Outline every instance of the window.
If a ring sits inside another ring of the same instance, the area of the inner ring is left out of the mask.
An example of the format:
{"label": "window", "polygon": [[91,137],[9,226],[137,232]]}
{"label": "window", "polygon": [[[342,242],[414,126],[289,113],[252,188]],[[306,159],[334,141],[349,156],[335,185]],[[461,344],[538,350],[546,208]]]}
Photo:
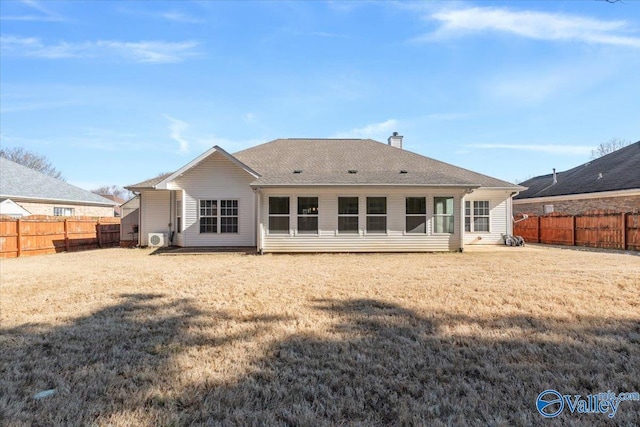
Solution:
{"label": "window", "polygon": [[298,197],[298,233],[305,234],[318,234],[318,197]]}
{"label": "window", "polygon": [[471,207],[471,201],[465,201],[465,231],[470,232],[489,232],[489,226],[490,222],[489,217],[489,201],[473,201],[473,211]]}
{"label": "window", "polygon": [[426,197],[406,197],[406,233],[426,233]]}
{"label": "window", "polygon": [[217,200],[200,200],[200,233],[217,233]]}
{"label": "window", "polygon": [[434,197],[434,233],[447,233],[454,234],[454,201],[453,197]]}
{"label": "window", "polygon": [[367,233],[386,233],[387,227],[386,228],[387,220],[386,214],[387,212],[386,197],[367,197]]}
{"label": "window", "polygon": [[238,200],[220,200],[220,233],[238,233]]}
{"label": "window", "polygon": [[554,205],[552,204],[545,204],[547,205],[543,205],[543,214],[545,215],[550,214],[554,212]]}
{"label": "window", "polygon": [[182,217],[181,211],[182,213],[182,204],[181,200],[177,200],[176,203],[176,227],[177,233],[181,233],[182,224],[182,220],[181,215]]}
{"label": "window", "polygon": [[56,216],[73,216],[74,214],[74,208],[62,207],[54,207],[53,210],[53,215]]}
{"label": "window", "polygon": [[357,234],[359,230],[358,217],[358,203],[359,205],[358,197],[338,197],[338,233],[350,233]]}
{"label": "window", "polygon": [[289,197],[269,197],[269,234],[289,234],[290,230],[289,223]]}

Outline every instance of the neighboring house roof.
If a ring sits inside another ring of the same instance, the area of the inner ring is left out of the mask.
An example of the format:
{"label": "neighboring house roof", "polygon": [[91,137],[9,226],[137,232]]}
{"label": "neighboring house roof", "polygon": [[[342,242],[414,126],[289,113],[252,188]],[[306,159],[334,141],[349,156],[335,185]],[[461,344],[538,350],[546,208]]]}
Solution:
{"label": "neighboring house roof", "polygon": [[111,200],[118,204],[116,205],[121,205],[125,203],[126,201],[123,199],[115,195],[100,195],[103,197],[110,200]]}
{"label": "neighboring house roof", "polygon": [[[257,178],[251,185],[258,186],[358,185],[402,185],[451,186],[475,188],[482,187],[522,190],[521,186],[497,179],[369,139],[278,139],[235,153],[232,157]],[[185,171],[188,167],[184,167],[178,172],[134,185],[127,188],[159,188]],[[193,162],[198,163],[210,154],[201,156]]]}
{"label": "neighboring house roof", "polygon": [[0,197],[8,197],[17,200],[52,201],[74,204],[84,204],[108,206],[113,206],[117,203],[95,194],[19,164],[0,156]]}
{"label": "neighboring house roof", "polygon": [[0,198],[0,216],[4,215],[9,216],[17,217],[26,216],[30,215],[30,212],[10,199],[6,198]]}
{"label": "neighboring house roof", "polygon": [[538,176],[525,181],[521,185],[529,188],[515,197],[515,199],[522,199],[612,191],[640,189],[640,141],[566,171],[557,173],[556,177],[557,183],[553,183],[553,174]]}

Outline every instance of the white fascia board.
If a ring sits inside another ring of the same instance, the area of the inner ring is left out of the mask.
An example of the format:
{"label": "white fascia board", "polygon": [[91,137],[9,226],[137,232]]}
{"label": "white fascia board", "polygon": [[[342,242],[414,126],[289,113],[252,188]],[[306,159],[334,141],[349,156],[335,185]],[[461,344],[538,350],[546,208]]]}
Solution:
{"label": "white fascia board", "polygon": [[256,178],[260,178],[259,174],[223,149],[216,145],[203,153],[163,180],[153,187],[155,189],[172,189],[167,185],[185,173],[199,164],[207,158],[217,152],[221,154],[226,158],[248,173]]}
{"label": "white fascia board", "polygon": [[556,201],[569,201],[587,199],[633,196],[640,196],[640,189],[632,189],[628,190],[621,190],[587,193],[582,193],[566,195],[550,196],[519,199],[514,199],[512,204],[521,204]]}

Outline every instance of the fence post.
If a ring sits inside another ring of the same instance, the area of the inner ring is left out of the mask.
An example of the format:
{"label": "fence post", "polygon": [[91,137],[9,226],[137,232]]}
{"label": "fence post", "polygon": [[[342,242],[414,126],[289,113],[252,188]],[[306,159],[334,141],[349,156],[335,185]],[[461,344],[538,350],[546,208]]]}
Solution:
{"label": "fence post", "polygon": [[537,216],[537,232],[536,243],[541,243],[541,217],[539,216]]}
{"label": "fence post", "polygon": [[621,214],[622,223],[621,232],[621,238],[622,236],[621,242],[622,250],[626,250],[627,248],[627,213],[623,212]]}
{"label": "fence post", "polygon": [[98,246],[100,248],[102,248],[102,239],[100,223],[100,218],[97,219],[96,227]]}
{"label": "fence post", "polygon": [[576,245],[576,216],[572,214],[571,238],[571,245],[574,246]]}
{"label": "fence post", "polygon": [[69,235],[68,222],[68,218],[65,218],[64,221],[64,235],[65,251],[68,252],[69,252]]}
{"label": "fence post", "polygon": [[19,217],[17,220],[16,228],[17,234],[17,257],[21,257],[21,227],[22,221]]}

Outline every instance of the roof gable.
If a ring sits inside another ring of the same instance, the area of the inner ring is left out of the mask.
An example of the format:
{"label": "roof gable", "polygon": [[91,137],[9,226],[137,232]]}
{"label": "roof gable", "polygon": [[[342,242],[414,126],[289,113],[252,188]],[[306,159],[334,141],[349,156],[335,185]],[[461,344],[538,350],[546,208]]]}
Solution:
{"label": "roof gable", "polygon": [[72,185],[4,158],[0,156],[0,196],[16,199],[23,199],[42,200],[66,202],[77,204],[90,204],[108,206],[114,206],[116,203],[91,192]]}
{"label": "roof gable", "polygon": [[521,184],[529,189],[519,194],[515,199],[520,199],[589,193],[635,189],[640,189],[640,141],[622,148],[611,153],[566,171],[556,173],[557,183],[553,184],[553,174],[542,175],[529,179]]}
{"label": "roof gable", "polygon": [[154,178],[135,184],[125,187],[130,190],[137,190],[146,188],[151,189],[167,189],[169,184],[195,167],[211,156],[217,153],[220,154],[251,175],[257,178],[260,175],[250,167],[243,163],[220,147],[216,145],[203,153],[176,171],[171,173],[164,174]]}

